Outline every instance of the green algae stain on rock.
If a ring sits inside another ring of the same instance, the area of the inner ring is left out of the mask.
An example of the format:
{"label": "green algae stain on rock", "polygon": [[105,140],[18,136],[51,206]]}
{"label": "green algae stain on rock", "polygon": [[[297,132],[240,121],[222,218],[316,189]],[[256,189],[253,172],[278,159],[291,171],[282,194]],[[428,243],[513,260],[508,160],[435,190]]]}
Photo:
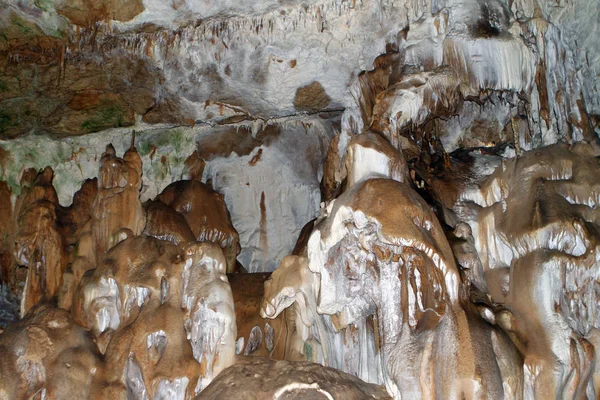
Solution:
{"label": "green algae stain on rock", "polygon": [[98,108],[94,110],[92,116],[83,122],[80,127],[82,131],[88,133],[97,132],[105,129],[129,126],[133,124],[132,115],[129,114],[123,105],[116,103],[112,103],[107,100],[102,100]]}

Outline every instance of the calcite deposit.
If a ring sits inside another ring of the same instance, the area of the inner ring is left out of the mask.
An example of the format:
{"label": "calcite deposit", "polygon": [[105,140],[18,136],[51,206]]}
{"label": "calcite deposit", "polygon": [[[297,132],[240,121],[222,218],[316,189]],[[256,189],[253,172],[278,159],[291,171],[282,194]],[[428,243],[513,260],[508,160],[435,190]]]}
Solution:
{"label": "calcite deposit", "polygon": [[[319,293],[317,311],[323,314],[336,315],[340,325],[365,325],[367,317],[376,316],[378,337],[369,337],[368,341],[376,341],[380,359],[369,363],[372,370],[378,362],[388,391],[395,397],[447,397],[455,398],[516,397],[521,385],[512,381],[513,386],[502,384],[512,380],[512,375],[520,376],[517,371],[502,371],[496,358],[508,359],[507,364],[518,365],[514,358],[519,357],[507,341],[500,340],[495,346],[491,335],[504,335],[476,322],[463,302],[460,275],[447,240],[437,218],[422,198],[409,186],[393,179],[397,174],[391,169],[381,171],[381,162],[363,163],[362,177],[331,203],[326,216],[313,233],[308,244],[309,269],[318,275]],[[357,158],[348,150],[349,165],[353,165]]]}
{"label": "calcite deposit", "polygon": [[190,396],[198,392],[209,383],[217,373],[233,363],[235,348],[236,324],[231,291],[225,274],[226,262],[221,248],[211,243],[190,243],[182,249],[167,241],[144,236],[126,237],[110,250],[99,266],[85,275],[74,297],[72,312],[74,320],[91,332],[100,352],[105,356],[106,368],[97,384],[101,391],[98,398],[119,397],[131,392],[138,396],[160,397],[172,392]]}
{"label": "calcite deposit", "polygon": [[0,397],[4,399],[38,398],[66,398],[70,396],[80,398],[92,397],[91,383],[102,364],[90,334],[82,327],[74,323],[67,311],[48,305],[37,305],[31,309],[25,318],[9,326],[0,337],[0,349],[3,355],[0,364]]}
{"label": "calcite deposit", "polygon": [[489,317],[509,333],[514,343],[524,355],[525,391],[536,396],[553,395],[570,398],[581,396],[593,397],[598,388],[595,383],[595,346],[597,338],[598,320],[597,306],[599,290],[597,231],[597,213],[599,181],[598,151],[579,143],[572,148],[562,145],[554,145],[505,162],[477,188],[467,189],[456,203],[457,212],[470,227],[465,236],[473,240],[481,261],[481,268],[473,273],[482,286],[478,289],[489,294],[493,312]]}
{"label": "calcite deposit", "polygon": [[114,245],[118,231],[122,229],[129,229],[133,235],[139,235],[145,225],[145,215],[139,199],[139,191],[141,187],[142,162],[136,150],[133,146],[124,153],[123,158],[117,157],[115,149],[112,145],[108,145],[100,160],[100,170],[98,176],[98,192],[92,206],[93,211],[92,232],[96,248],[96,255],[97,259],[102,257],[106,251]]}
{"label": "calcite deposit", "polygon": [[59,207],[56,192],[52,186],[53,172],[49,166],[34,177],[35,171],[24,175],[23,179],[34,178],[27,183],[22,180],[22,185],[26,187],[17,200],[16,205],[16,212],[19,229],[15,239],[15,256],[19,264],[27,267],[28,271],[22,296],[21,309],[22,317],[33,306],[42,299],[50,299],[57,294],[62,282],[62,277],[65,266],[63,237],[59,231],[57,211]]}
{"label": "calcite deposit", "polygon": [[[235,268],[235,262],[238,251],[239,238],[237,232],[231,223],[229,214],[222,195],[201,182],[191,180],[176,182],[166,187],[158,196],[157,200],[169,206],[179,214],[183,216],[193,235],[193,240],[212,242],[220,246],[226,254],[227,262],[227,271],[232,272]],[[162,230],[155,225],[154,229]],[[169,237],[168,232],[165,237]]]}
{"label": "calcite deposit", "polygon": [[600,399],[600,57],[600,2],[584,0],[243,0],[235,1],[153,0],[0,0],[0,399],[298,399]]}

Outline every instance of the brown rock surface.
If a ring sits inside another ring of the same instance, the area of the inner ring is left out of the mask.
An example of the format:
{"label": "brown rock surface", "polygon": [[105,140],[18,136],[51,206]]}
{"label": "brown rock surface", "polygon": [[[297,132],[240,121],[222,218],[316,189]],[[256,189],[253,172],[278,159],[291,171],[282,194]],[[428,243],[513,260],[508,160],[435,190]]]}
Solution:
{"label": "brown rock surface", "polygon": [[314,81],[308,85],[298,88],[294,98],[294,106],[298,111],[315,112],[326,108],[331,103],[331,99],[328,95],[320,82]]}
{"label": "brown rock surface", "polygon": [[[15,254],[18,264],[28,268],[27,277],[22,297],[21,310],[21,315],[25,315],[30,308],[42,299],[49,300],[58,294],[66,265],[64,249],[64,241],[58,223],[57,212],[60,208],[56,192],[52,186],[53,172],[51,168],[47,167],[37,175],[31,183],[22,193],[16,203],[18,222],[18,231],[15,241]],[[29,174],[24,174],[23,182],[31,179]]]}
{"label": "brown rock surface", "polygon": [[213,243],[190,243],[183,249],[169,242],[146,236],[132,236],[124,239],[110,250],[97,268],[85,274],[74,296],[72,312],[75,321],[90,330],[106,362],[106,370],[95,379],[95,395],[99,398],[126,398],[128,391],[142,397],[145,393],[154,398],[162,396],[170,391],[189,397],[197,393],[222,370],[232,364],[235,354],[235,337],[236,327],[231,292],[225,273],[225,261],[221,248]]}
{"label": "brown rock surface", "polygon": [[0,398],[7,399],[48,398],[73,398],[84,399],[91,395],[90,388],[91,382],[101,364],[94,344],[88,332],[81,327],[73,323],[67,311],[55,308],[49,305],[39,305],[31,309],[25,318],[9,326],[0,336]]}
{"label": "brown rock surface", "polygon": [[98,191],[97,178],[85,180],[80,190],[75,193],[71,206],[64,210],[61,220],[61,225],[66,248],[67,265],[63,277],[63,281],[58,298],[58,306],[65,309],[70,310],[74,293],[85,272],[96,267],[96,250],[92,230],[93,207]]}
{"label": "brown rock surface", "polygon": [[17,228],[13,214],[13,207],[11,199],[11,191],[6,182],[0,182],[0,214],[3,220],[0,226],[0,283],[4,283],[12,289],[17,285],[16,266],[14,255],[14,239]]}
{"label": "brown rock surface", "polygon": [[456,203],[455,210],[469,224],[470,230],[463,229],[465,238],[477,249],[482,265],[470,272],[482,290],[487,291],[495,316],[488,310],[489,318],[505,330],[524,356],[525,390],[540,396],[552,396],[574,398],[598,391],[596,363],[593,355],[600,318],[596,305],[599,297],[598,289],[600,280],[598,266],[600,236],[598,232],[599,211],[600,164],[597,157],[598,153],[592,146],[580,143],[573,146],[558,144],[527,153],[520,157],[505,161],[478,187],[465,191]]}
{"label": "brown rock surface", "polygon": [[114,244],[117,232],[122,229],[130,229],[133,234],[137,235],[141,233],[145,224],[145,214],[139,198],[139,191],[141,187],[142,163],[141,159],[134,147],[127,150],[122,158],[117,157],[113,146],[109,145],[101,158],[98,185],[98,193],[93,204],[93,219],[92,223],[94,239],[96,243],[97,260]]}
{"label": "brown rock surface", "polygon": [[[74,247],[78,243],[83,232],[92,219],[93,211],[93,205],[98,192],[98,181],[96,177],[92,179],[86,179],[83,183],[80,190],[74,194],[72,204],[62,212],[61,221],[61,226],[65,240],[65,245]],[[75,254],[71,251],[71,257],[70,262]]]}
{"label": "brown rock surface", "polygon": [[239,239],[238,234],[231,222],[230,215],[222,195],[216,192],[202,182],[190,180],[175,182],[168,186],[155,199],[169,206],[184,217],[197,241],[208,241],[218,244],[224,250],[227,260],[227,271],[233,271],[235,267],[235,260],[239,250]]}
{"label": "brown rock surface", "polygon": [[57,11],[66,17],[75,24],[85,27],[102,20],[129,21],[144,10],[143,1],[139,0],[132,1],[112,0],[102,0],[98,1],[88,0],[67,0],[58,3]]}
{"label": "brown rock surface", "polygon": [[159,201],[149,201],[144,204],[144,209],[146,213],[146,225],[142,233],[146,235],[155,237],[159,239],[170,241],[176,245],[189,243],[196,240],[185,218],[171,207]]}
{"label": "brown rock surface", "polygon": [[237,339],[236,354],[269,357],[279,360],[284,360],[288,356],[286,352],[290,328],[288,319],[284,312],[278,319],[267,319],[259,316],[264,294],[264,283],[269,277],[271,273],[238,273],[228,275],[233,295],[235,308],[237,327]]}
{"label": "brown rock surface", "polygon": [[196,398],[209,400],[218,399],[261,400],[282,399],[343,399],[356,400],[369,398],[374,399],[390,399],[384,387],[366,383],[355,377],[335,369],[307,362],[274,361],[262,358],[246,358],[225,370]]}

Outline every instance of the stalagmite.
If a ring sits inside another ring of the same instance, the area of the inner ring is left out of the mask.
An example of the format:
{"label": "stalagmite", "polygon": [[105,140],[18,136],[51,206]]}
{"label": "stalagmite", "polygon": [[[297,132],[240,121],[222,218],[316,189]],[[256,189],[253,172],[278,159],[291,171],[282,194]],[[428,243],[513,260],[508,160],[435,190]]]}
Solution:
{"label": "stalagmite", "polygon": [[71,206],[65,210],[64,223],[63,221],[67,253],[67,265],[63,277],[63,281],[58,298],[58,303],[59,307],[70,310],[74,293],[85,272],[92,269],[96,266],[96,247],[94,241],[92,230],[92,223],[93,205],[98,192],[97,179],[89,179],[84,182],[81,188],[74,196],[73,202]]}
{"label": "stalagmite", "polygon": [[317,311],[317,303],[319,287],[318,278],[308,269],[308,258],[295,256],[288,256],[283,259],[281,265],[265,283],[265,291],[261,311],[262,318],[275,318],[285,310],[294,319],[293,330],[288,330],[286,340],[286,360],[296,361],[305,360],[319,363],[328,367],[333,367],[356,376],[367,382],[382,384],[380,354],[376,347],[376,340],[371,319],[369,318],[363,322],[344,327],[337,324],[337,320],[329,315],[323,315]]}
{"label": "stalagmite", "polygon": [[227,271],[233,272],[235,264],[235,259],[239,251],[238,246],[238,235],[231,223],[229,213],[221,195],[203,183],[191,180],[192,181],[178,181],[166,187],[156,200],[169,206],[185,218],[196,240],[215,243],[223,248],[227,261]]}
{"label": "stalagmite", "polygon": [[108,145],[100,161],[100,167],[98,183],[98,193],[93,205],[93,219],[92,226],[94,240],[96,244],[96,256],[99,260],[114,243],[114,237],[119,230],[123,228],[129,229],[136,235],[141,233],[145,224],[145,216],[139,197],[139,192],[142,182],[141,178],[142,172],[142,161],[134,146],[127,150],[122,158],[117,157],[115,149],[112,145]]}
{"label": "stalagmite", "polygon": [[80,326],[75,324],[66,311],[47,305],[39,305],[32,308],[26,317],[7,328],[0,336],[0,351],[3,355],[0,361],[0,397],[8,399],[27,398],[65,398],[70,397],[87,398],[92,396],[91,385],[92,379],[102,366],[89,333]]}
{"label": "stalagmite", "polygon": [[184,324],[188,339],[191,343],[195,359],[200,363],[202,372],[196,388],[196,392],[202,390],[221,371],[233,363],[235,353],[237,329],[235,312],[233,306],[233,299],[226,273],[227,264],[221,246],[212,243],[190,244],[185,251],[185,266],[182,274],[181,307],[185,309]]}
{"label": "stalagmite", "polygon": [[496,308],[496,323],[505,329],[524,356],[525,380],[525,393],[537,396],[553,396],[571,398],[585,395],[593,398],[598,389],[593,383],[592,377],[595,373],[594,330],[598,327],[596,306],[599,281],[597,263],[597,209],[599,188],[597,153],[588,146],[580,144],[571,149],[561,144],[527,153],[522,156],[505,162],[479,186],[467,190],[458,201],[455,208],[472,229],[472,238],[480,256],[482,268],[477,272],[476,281],[484,283]]}
{"label": "stalagmite", "polygon": [[380,135],[370,132],[353,136],[348,145],[347,152],[345,158],[345,166],[347,173],[347,183],[348,187],[352,186],[362,180],[377,177],[388,177],[399,182],[408,182],[408,170],[405,159],[400,150],[394,147],[384,138]]}
{"label": "stalagmite", "polygon": [[411,396],[417,398],[431,396],[504,397],[501,371],[497,362],[483,362],[494,352],[489,328],[482,331],[485,335],[477,334],[468,314],[462,307],[460,278],[449,247],[439,223],[422,199],[406,185],[388,179],[371,179],[359,183],[335,200],[330,214],[312,235],[309,244],[309,268],[320,276],[319,312],[333,315],[338,314],[343,324],[354,323],[372,315],[377,317],[382,370],[388,391],[395,397]]}
{"label": "stalagmite", "polygon": [[59,206],[57,196],[52,184],[54,174],[52,169],[48,167],[39,173],[32,183],[28,191],[22,194],[17,202],[18,227],[18,233],[15,240],[16,244],[15,255],[19,264],[28,268],[27,277],[21,303],[21,316],[25,315],[30,308],[40,301],[52,299],[57,294],[62,283],[62,279],[65,266],[63,237],[59,231],[57,223],[57,210]]}
{"label": "stalagmite", "polygon": [[184,398],[199,392],[222,370],[232,364],[235,353],[236,326],[232,294],[225,274],[225,260],[220,246],[209,243],[190,243],[184,250],[167,241],[143,236],[129,237],[124,239],[110,250],[97,268],[86,275],[75,295],[72,312],[76,321],[91,331],[107,363],[104,375],[98,376],[98,388],[105,382],[109,384],[100,391],[99,398],[121,396],[128,390],[141,397],[145,392],[151,398],[163,396],[170,391],[178,392],[177,398]]}
{"label": "stalagmite", "polygon": [[330,342],[330,332],[326,332],[324,322],[318,320],[323,317],[316,312],[316,282],[308,268],[306,259],[292,256],[283,258],[281,265],[265,283],[265,289],[261,311],[261,318],[275,318],[288,307],[295,306],[289,310],[295,317],[294,324],[295,330],[288,333],[289,337],[286,352],[289,360],[305,359],[309,361],[318,362],[327,366],[338,367],[330,361],[334,354],[328,354],[332,345],[327,345],[324,341]]}

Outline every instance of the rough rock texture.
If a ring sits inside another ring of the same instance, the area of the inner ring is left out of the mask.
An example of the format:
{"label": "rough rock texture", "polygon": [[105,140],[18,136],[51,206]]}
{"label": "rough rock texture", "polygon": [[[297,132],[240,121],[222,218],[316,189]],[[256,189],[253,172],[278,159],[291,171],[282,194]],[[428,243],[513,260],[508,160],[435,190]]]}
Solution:
{"label": "rough rock texture", "polygon": [[92,394],[90,390],[93,377],[101,366],[101,362],[92,339],[87,331],[72,321],[68,312],[48,305],[38,305],[33,308],[25,318],[9,326],[0,336],[0,350],[3,356],[0,362],[0,398],[13,399],[43,397],[52,398],[65,398],[69,397],[86,398]]}
{"label": "rough rock texture", "polygon": [[389,397],[383,388],[375,385],[364,383],[355,377],[334,369],[311,363],[303,362],[274,361],[261,358],[248,358],[227,369],[217,378],[199,395],[196,399],[217,399],[226,398],[267,400],[268,399],[323,399],[388,399]]}
{"label": "rough rock texture", "polygon": [[[591,37],[597,23],[598,3],[581,0],[559,4],[529,0],[507,2],[499,0],[389,1],[382,2],[313,0],[305,3],[276,1],[200,3],[184,0],[165,4],[160,1],[99,1],[23,2],[5,0],[1,65],[5,71],[2,94],[2,136],[13,137],[34,130],[58,135],[81,133],[134,124],[136,116],[150,123],[165,122],[192,125],[198,121],[223,122],[246,119],[279,117],[295,113],[342,109],[354,105],[355,98],[348,88],[360,72],[377,66],[376,58],[390,50],[402,54],[404,73],[435,71],[441,65],[450,65],[453,73],[464,82],[463,88],[525,91],[531,95],[531,106],[543,137],[564,137],[589,128],[581,109],[599,115],[597,68],[600,62],[598,44]],[[421,96],[408,87],[391,89],[392,98]]]}
{"label": "rough rock texture", "polygon": [[9,287],[5,285],[0,285],[0,331],[4,329],[5,327],[18,320],[20,311],[19,308],[19,301],[13,290]]}

